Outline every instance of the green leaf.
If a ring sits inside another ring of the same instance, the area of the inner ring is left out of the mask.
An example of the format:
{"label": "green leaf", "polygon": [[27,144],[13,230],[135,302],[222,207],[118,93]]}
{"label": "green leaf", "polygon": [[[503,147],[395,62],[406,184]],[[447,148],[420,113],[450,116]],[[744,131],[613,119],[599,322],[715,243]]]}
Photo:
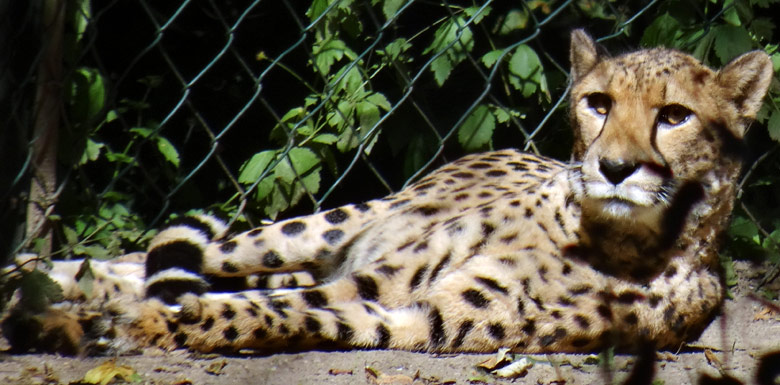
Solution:
{"label": "green leaf", "polygon": [[780,111],[774,110],[771,115],[767,123],[768,131],[770,137],[777,142],[780,142]]}
{"label": "green leaf", "polygon": [[159,135],[156,139],[158,151],[162,154],[164,158],[178,168],[180,163],[179,153],[173,145],[167,138],[160,136]]}
{"label": "green leaf", "polygon": [[465,150],[470,152],[479,150],[484,148],[484,146],[490,142],[495,126],[495,117],[490,111],[489,107],[485,105],[480,105],[472,111],[458,130],[458,141]]}
{"label": "green leaf", "polygon": [[680,23],[673,17],[667,13],[664,13],[653,21],[645,30],[639,43],[644,47],[652,47],[661,46],[674,47],[681,34],[681,30]]}
{"label": "green leaf", "polygon": [[311,23],[323,14],[328,7],[330,2],[329,0],[314,0],[309,8],[306,12],[306,16],[308,16]]}
{"label": "green leaf", "polygon": [[316,136],[311,140],[316,143],[320,143],[328,145],[335,143],[338,139],[336,135],[328,133],[324,133],[326,134],[321,134]]}
{"label": "green leaf", "polygon": [[517,47],[510,60],[509,65],[510,75],[509,79],[510,83],[516,90],[520,91],[524,97],[529,97],[535,93],[537,88],[541,88],[542,92],[546,92],[546,80],[543,75],[543,70],[541,60],[533,49],[527,45],[524,44]]}
{"label": "green leaf", "polygon": [[382,9],[384,15],[386,20],[390,20],[397,13],[398,9],[408,1],[406,0],[385,0]]}
{"label": "green leaf", "polygon": [[750,24],[749,28],[752,33],[757,37],[759,41],[773,41],[773,32],[776,26],[772,20],[768,18],[755,18]]}
{"label": "green leaf", "polygon": [[736,7],[734,5],[734,0],[725,0],[723,7],[724,11],[723,16],[724,21],[733,26],[741,26],[741,22],[738,15]]}
{"label": "green leaf", "polygon": [[135,133],[144,138],[148,138],[153,132],[153,130],[148,128],[140,127],[134,127],[130,129],[130,132]]}
{"label": "green leaf", "polygon": [[98,143],[91,139],[87,139],[85,148],[81,158],[78,165],[83,165],[89,162],[89,161],[93,161],[97,160],[100,154],[101,150],[105,145],[102,143]]}
{"label": "green leaf", "polygon": [[366,101],[362,101],[357,104],[357,113],[360,124],[361,135],[361,139],[363,139],[364,135],[379,121],[380,115],[378,107],[372,103]]}
{"label": "green leaf", "polygon": [[505,35],[511,33],[512,31],[526,28],[528,22],[529,16],[528,12],[524,9],[513,9],[508,12],[505,17],[503,22],[500,27],[499,34]]}
{"label": "green leaf", "polygon": [[715,39],[714,48],[716,54],[722,63],[726,63],[739,55],[749,51],[753,48],[752,40],[749,34],[744,28],[727,25],[720,25],[715,30]]}
{"label": "green leaf", "polygon": [[[454,66],[466,59],[466,54],[472,50],[474,45],[473,34],[470,28],[465,25],[465,19],[461,16],[455,16],[441,25],[435,32],[433,42],[423,52],[423,54],[444,52],[431,63],[431,71],[433,71],[436,82],[441,86],[445,82]],[[454,44],[451,47],[447,48],[450,44]],[[459,38],[458,36],[459,31],[461,33]]]}
{"label": "green leaf", "polygon": [[386,56],[390,61],[398,60],[401,56],[405,52],[413,46],[407,40],[402,38],[397,38],[390,43],[382,50],[377,51],[378,54]]}
{"label": "green leaf", "polygon": [[21,302],[25,308],[29,309],[34,312],[41,312],[45,311],[49,304],[58,302],[63,299],[62,290],[58,283],[50,278],[47,274],[38,270],[34,270],[23,275],[20,284],[20,289],[22,294],[21,298]]}
{"label": "green leaf", "polygon": [[504,50],[494,50],[489,52],[482,56],[481,60],[484,65],[488,68],[492,67],[495,63],[500,57],[503,54]]}
{"label": "green leaf", "polygon": [[93,294],[94,283],[95,277],[94,273],[91,267],[90,261],[87,257],[82,263],[75,277],[77,281],[77,284],[82,293],[86,296],[87,299],[91,299]]}
{"label": "green leaf", "polygon": [[93,68],[81,68],[75,71],[72,89],[71,101],[73,113],[73,119],[78,122],[85,122],[95,118],[105,105],[106,90],[104,78],[100,74],[98,70]]}
{"label": "green leaf", "polygon": [[276,155],[276,152],[272,150],[266,150],[256,154],[241,166],[238,179],[238,183],[248,184],[252,184],[256,182]]}
{"label": "green leaf", "polygon": [[320,164],[320,160],[318,156],[308,148],[297,147],[291,149],[285,158],[275,167],[275,176],[288,184],[292,184],[296,177],[302,177],[316,166]]}
{"label": "green leaf", "polygon": [[483,8],[479,6],[474,6],[470,7],[464,8],[464,12],[469,18],[473,18],[473,24],[479,24],[483,18],[490,14],[492,10],[491,6],[487,6]]}
{"label": "green leaf", "polygon": [[392,107],[392,106],[385,96],[381,93],[375,92],[366,97],[366,100],[379,107],[385,110],[385,111],[389,111]]}
{"label": "green leaf", "polygon": [[342,59],[347,49],[346,45],[342,40],[334,39],[323,41],[314,44],[312,53],[315,58],[315,65],[321,74],[326,75],[330,73],[331,66],[337,61]]}

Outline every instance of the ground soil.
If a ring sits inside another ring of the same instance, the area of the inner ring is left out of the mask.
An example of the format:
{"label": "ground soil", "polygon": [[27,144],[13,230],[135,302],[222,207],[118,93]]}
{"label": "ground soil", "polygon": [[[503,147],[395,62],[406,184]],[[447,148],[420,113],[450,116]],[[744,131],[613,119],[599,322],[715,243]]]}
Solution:
{"label": "ground soil", "polygon": [[[170,353],[115,357],[72,358],[49,355],[0,355],[0,380],[5,384],[80,384],[89,370],[104,364],[103,368],[116,369],[129,375],[126,381],[116,379],[111,383],[171,384],[427,384],[590,384],[622,383],[630,374],[637,359],[629,355],[616,355],[613,360],[604,360],[594,355],[555,354],[529,356],[537,362],[525,372],[514,378],[501,378],[478,368],[478,364],[496,356],[492,354],[439,355],[393,351],[308,352],[292,354],[225,356],[213,355],[205,356],[179,351]],[[767,352],[780,350],[780,315],[756,297],[758,292],[780,292],[780,282],[773,282],[756,292],[757,284],[771,266],[755,266],[743,261],[734,265],[740,279],[738,285],[730,289],[735,298],[726,301],[721,315],[712,322],[700,338],[677,352],[658,352],[655,366],[655,384],[696,384],[702,372],[718,378],[725,373],[747,384],[754,383],[757,360]],[[612,361],[607,370],[606,361]]]}

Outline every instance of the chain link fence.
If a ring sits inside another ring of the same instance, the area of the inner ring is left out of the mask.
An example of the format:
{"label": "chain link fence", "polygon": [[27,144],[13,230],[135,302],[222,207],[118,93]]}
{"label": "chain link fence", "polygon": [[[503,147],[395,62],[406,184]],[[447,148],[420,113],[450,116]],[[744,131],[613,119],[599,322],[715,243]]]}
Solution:
{"label": "chain link fence", "polygon": [[[222,216],[242,227],[258,225],[262,219],[309,213],[349,202],[369,200],[398,190],[432,169],[467,152],[513,147],[566,159],[571,142],[566,111],[568,35],[572,28],[584,27],[618,53],[642,44],[659,44],[675,27],[657,21],[679,2],[545,1],[404,1],[400,0],[230,1],[132,1],[42,0],[2,6],[4,18],[2,101],[2,225],[4,254],[26,249],[66,256],[108,257],[143,247],[152,229],[172,214],[199,208]],[[692,51],[730,8],[690,0],[684,13],[692,24],[683,28],[680,47]]]}

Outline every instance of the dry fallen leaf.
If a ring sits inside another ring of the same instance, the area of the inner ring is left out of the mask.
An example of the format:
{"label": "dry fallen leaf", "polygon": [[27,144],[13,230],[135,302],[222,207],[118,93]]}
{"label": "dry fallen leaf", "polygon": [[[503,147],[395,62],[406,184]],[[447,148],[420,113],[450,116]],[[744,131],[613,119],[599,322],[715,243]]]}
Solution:
{"label": "dry fallen leaf", "polygon": [[388,375],[383,373],[376,369],[369,367],[365,367],[366,377],[368,382],[373,385],[417,385],[423,383],[419,379],[419,371],[415,374],[414,378],[404,375]]}
{"label": "dry fallen leaf", "polygon": [[710,365],[714,367],[719,370],[721,370],[723,365],[722,363],[715,353],[714,353],[709,349],[705,349],[704,352],[705,357]]}
{"label": "dry fallen leaf", "polygon": [[206,368],[205,371],[210,374],[215,375],[221,375],[223,370],[227,364],[227,361],[224,359],[210,363]]}
{"label": "dry fallen leaf", "polygon": [[754,315],[754,321],[771,319],[774,314],[774,310],[768,307],[763,307],[761,310]]}
{"label": "dry fallen leaf", "polygon": [[88,371],[81,382],[92,384],[96,384],[105,385],[112,381],[114,378],[118,377],[122,380],[128,382],[134,381],[138,376],[134,370],[130,367],[125,365],[119,366],[116,365],[116,361],[112,359],[107,361],[100,365]]}
{"label": "dry fallen leaf", "polygon": [[328,373],[331,375],[352,375],[353,373],[353,371],[349,369],[339,369],[331,368]]}
{"label": "dry fallen leaf", "polygon": [[522,358],[510,364],[499,369],[493,370],[491,373],[499,377],[508,378],[512,378],[524,376],[527,372],[529,368],[533,366],[533,361],[526,357]]}
{"label": "dry fallen leaf", "polygon": [[491,371],[501,367],[505,366],[511,362],[511,357],[507,354],[510,350],[507,348],[500,348],[496,354],[488,359],[476,365],[481,368],[487,371]]}

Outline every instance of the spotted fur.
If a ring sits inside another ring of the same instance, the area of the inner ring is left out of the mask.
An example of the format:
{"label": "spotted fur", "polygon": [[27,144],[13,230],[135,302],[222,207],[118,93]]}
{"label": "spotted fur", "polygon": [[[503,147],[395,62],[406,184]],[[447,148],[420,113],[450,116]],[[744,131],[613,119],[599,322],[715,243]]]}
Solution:
{"label": "spotted fur", "polygon": [[[581,352],[645,341],[659,347],[674,347],[699,333],[718,309],[724,292],[717,270],[717,246],[732,209],[735,182],[740,170],[742,137],[750,120],[756,115],[772,76],[772,64],[764,52],[747,53],[715,72],[687,55],[667,49],[644,50],[611,58],[601,54],[589,36],[579,30],[572,33],[572,74],[571,113],[575,136],[573,162],[567,163],[510,149],[471,155],[446,165],[405,190],[385,198],[284,221],[227,238],[219,224],[196,218],[167,227],[152,243],[146,262],[146,300],[135,302],[113,326],[117,339],[133,347],[185,348],[199,351],[272,350],[292,347],[336,346],[451,352],[491,352],[502,346],[525,352]],[[247,290],[267,282],[252,275],[284,277],[287,289]],[[233,282],[231,289],[217,290],[218,282]]]}

